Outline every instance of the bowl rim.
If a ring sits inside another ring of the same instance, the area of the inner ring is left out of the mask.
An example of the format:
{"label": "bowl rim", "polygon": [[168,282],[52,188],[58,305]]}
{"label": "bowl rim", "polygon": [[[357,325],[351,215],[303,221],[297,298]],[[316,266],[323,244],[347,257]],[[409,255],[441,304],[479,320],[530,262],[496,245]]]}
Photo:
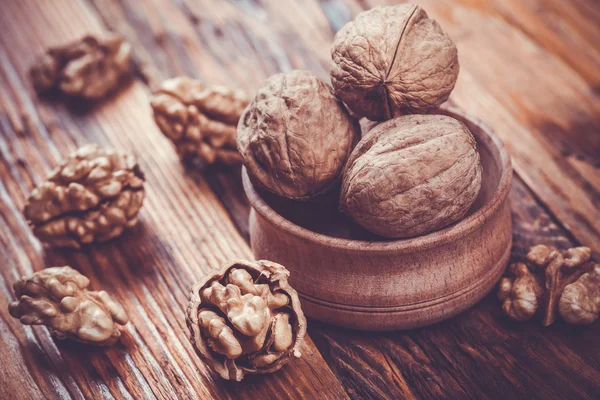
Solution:
{"label": "bowl rim", "polygon": [[340,238],[312,231],[290,221],[275,211],[261,196],[252,183],[245,167],[241,169],[243,185],[251,207],[266,220],[278,228],[307,241],[331,248],[364,253],[390,253],[399,254],[420,251],[450,243],[478,229],[492,216],[497,212],[507,198],[510,191],[512,176],[511,158],[501,139],[495,134],[489,126],[482,121],[455,107],[446,106],[439,110],[443,114],[462,120],[467,120],[471,124],[476,125],[484,135],[479,140],[485,141],[487,147],[495,147],[499,156],[501,175],[497,187],[489,201],[471,215],[443,229],[420,236],[404,239],[391,239],[387,241],[370,241]]}

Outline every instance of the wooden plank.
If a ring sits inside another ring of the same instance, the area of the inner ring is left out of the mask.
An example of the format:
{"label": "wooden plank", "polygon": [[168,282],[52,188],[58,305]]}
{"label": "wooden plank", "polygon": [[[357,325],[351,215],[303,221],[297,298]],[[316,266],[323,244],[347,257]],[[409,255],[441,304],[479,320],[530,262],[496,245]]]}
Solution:
{"label": "wooden plank", "polygon": [[[308,330],[352,398],[384,398],[497,397],[498,393],[507,393],[509,397],[550,397],[554,396],[592,398],[600,392],[597,383],[600,354],[592,348],[598,334],[598,328],[578,331],[574,338],[568,327],[557,325],[549,332],[534,324],[524,325],[513,324],[501,315],[495,296],[491,294],[486,300],[469,312],[449,322],[407,333],[376,334],[347,331],[311,321]],[[159,65],[161,48],[170,54],[182,54],[176,49],[184,44],[191,55],[206,52],[210,64],[213,49],[202,50],[221,38],[225,47],[235,43],[235,50],[219,60],[225,68],[233,67],[233,82],[241,86],[248,84],[247,77],[235,69],[247,42],[238,39],[243,38],[265,55],[259,60],[243,60],[264,75],[292,68],[310,68],[327,80],[329,40],[322,40],[327,29],[331,38],[336,30],[361,9],[361,3],[339,1],[321,1],[322,15],[312,7],[313,2],[303,2],[305,7],[315,13],[313,22],[302,19],[303,12],[289,2],[242,2],[239,11],[227,5],[223,14],[212,11],[209,4],[201,3],[194,9],[194,2],[185,2],[177,8],[188,18],[166,16],[153,26],[161,32],[160,48],[149,47],[146,52],[154,58],[153,65]],[[540,242],[553,243],[562,248],[575,244],[569,231],[563,230],[538,202],[522,181],[517,176],[512,196],[515,223],[513,260],[522,258],[528,246]],[[529,156],[530,142],[528,128],[511,114],[512,108],[498,108],[498,101],[479,84],[477,93],[463,93],[453,100],[474,112],[496,112],[495,117],[488,121],[507,138],[511,140],[513,154]],[[151,25],[141,10],[124,2],[110,15],[95,3],[109,25],[116,14],[121,16],[120,27]],[[213,69],[200,62],[189,67],[189,60],[176,58],[171,60],[161,73],[168,76],[169,70],[191,70],[192,75],[201,77]],[[265,36],[259,27],[255,38],[243,32],[254,31],[255,18],[269,26],[270,34]],[[231,214],[240,226],[247,217],[241,207]],[[223,200],[237,184],[236,178],[218,193]],[[457,88],[471,85],[472,78],[467,66],[462,62],[466,77]],[[293,38],[300,43],[288,49],[280,38]],[[159,8],[177,13],[169,1],[164,1]],[[166,27],[172,19],[176,22],[178,34]],[[312,42],[311,52],[306,53],[302,45],[307,40]],[[487,101],[494,104],[484,108],[476,105]],[[520,142],[510,135],[518,135],[526,139]],[[214,31],[223,35],[209,39]],[[530,162],[530,166],[537,166],[538,158]],[[185,26],[190,22],[195,35]],[[460,35],[457,40],[462,55],[461,39]],[[555,368],[557,363],[566,365],[560,369]],[[329,28],[323,22],[323,17],[327,18]],[[473,96],[472,102],[467,101],[469,95]],[[542,344],[529,347],[532,342]],[[312,30],[312,35],[303,30]]]}
{"label": "wooden plank", "polygon": [[[25,74],[33,56],[48,46],[75,39],[84,33],[102,31],[103,25],[86,3],[64,0],[49,2],[19,1],[2,2],[0,18],[3,29],[0,54],[1,105],[0,128],[1,217],[0,236],[5,264],[1,272],[0,321],[3,333],[0,350],[5,368],[1,376],[2,397],[39,397],[41,392],[50,397],[178,398],[272,398],[280,395],[293,398],[345,398],[346,394],[309,339],[302,349],[303,358],[270,376],[248,379],[237,385],[214,379],[196,355],[187,337],[184,314],[189,288],[200,276],[230,258],[251,257],[251,252],[222,205],[205,181],[184,171],[167,141],[153,123],[148,102],[149,92],[141,82],[134,81],[120,93],[90,109],[52,99],[38,99],[32,90]],[[79,252],[43,250],[30,233],[20,212],[28,193],[62,157],[77,146],[89,142],[132,150],[138,157],[147,177],[147,199],[141,214],[141,223],[117,240]],[[79,344],[54,342],[43,327],[24,327],[7,313],[7,303],[14,298],[10,284],[20,276],[50,265],[71,264],[91,279],[93,288],[103,287],[124,304],[131,319],[120,345],[112,349],[93,349]]]}
{"label": "wooden plank", "polygon": [[[585,55],[585,42],[567,37],[573,30],[589,39],[594,31],[594,3],[574,2],[578,15],[557,1],[527,2],[533,10],[542,7],[560,7],[561,15],[547,13],[543,23],[531,20],[532,12],[522,13],[522,3],[483,5],[481,1],[463,1],[456,7],[432,1],[424,4],[458,42],[463,71],[453,100],[473,113],[489,115],[488,122],[501,133],[517,160],[517,167],[537,194],[532,194],[517,177],[512,195],[515,224],[513,258],[523,257],[527,245],[543,241],[567,247],[573,243],[571,233],[560,229],[564,223],[547,214],[544,206],[561,219],[555,204],[564,205],[564,195],[552,200],[530,183],[547,160],[543,157],[555,154],[557,141],[562,152],[547,175],[556,183],[567,178],[570,198],[581,209],[571,185],[581,177],[598,191],[597,169],[593,163],[594,136],[585,134],[595,127],[585,120],[574,136],[556,106],[544,108],[560,91],[556,82],[526,109],[533,115],[554,119],[556,123],[544,129],[554,136],[545,139],[527,116],[521,115],[493,81],[495,69],[477,59],[477,50],[490,45],[483,55],[498,50],[506,59],[491,58],[507,76],[500,77],[520,99],[530,102],[527,83],[538,75],[530,67],[525,74],[510,75],[512,63],[525,63],[533,50],[538,63],[550,58],[551,64],[541,71],[568,82],[569,92],[584,92],[582,83],[597,89],[593,67],[597,47]],[[598,327],[574,331],[559,323],[545,330],[533,324],[515,325],[503,318],[492,294],[485,301],[466,314],[445,323],[415,331],[373,335],[338,329],[310,321],[309,332],[350,395],[356,398],[382,398],[497,397],[499,392],[511,397],[598,397],[599,354],[597,349]],[[184,73],[215,83],[236,85],[252,91],[265,76],[292,68],[309,68],[327,79],[329,42],[335,30],[367,4],[340,0],[313,2],[272,1],[227,3],[155,0],[141,2],[92,0],[92,4],[107,25],[123,33],[136,45],[140,75],[152,86],[164,78]],[[22,81],[20,67],[11,67],[2,82],[2,134],[26,136],[0,142],[3,157],[11,159],[0,163],[1,176],[15,175],[20,179],[2,180],[7,188],[2,198],[18,200],[2,208],[2,216],[13,215],[40,174],[76,142],[121,140],[104,127],[104,118],[89,113],[73,118],[69,109],[33,102],[13,94],[29,91],[26,81],[13,89],[5,81]],[[26,357],[8,368],[12,387],[35,390],[71,391],[73,398],[100,392],[114,395],[137,385],[146,390],[168,375],[160,370],[168,359],[152,363],[153,351],[147,350],[128,363],[136,372],[113,383],[110,362],[119,362],[120,352],[85,366],[93,377],[71,376],[60,369],[47,374],[52,365],[65,365],[60,358],[71,353],[61,343],[59,351],[43,351],[33,364]],[[205,269],[214,250],[207,245],[214,239],[200,231],[196,242],[188,237],[181,243],[179,227],[165,228],[166,237],[145,233],[148,222],[144,219],[142,240],[136,241],[137,254],[127,254],[122,243],[108,245],[91,255],[89,267],[85,255],[54,254],[55,260],[73,260],[103,279],[101,265],[115,263],[129,271],[111,281],[120,289],[124,278],[154,289],[160,286],[142,272],[153,270],[154,256],[172,270],[192,264]],[[205,180],[223,201],[238,228],[244,233],[248,210],[240,191],[237,172],[218,169],[206,172],[180,171],[165,141],[161,142],[162,156],[177,173],[186,176],[180,186],[193,188],[191,209],[199,208],[197,190],[202,186],[212,197]],[[44,267],[41,255],[28,259],[30,253],[42,254],[18,217],[7,221],[11,231],[0,231],[11,262],[34,270]],[[558,18],[562,27],[567,15],[583,24],[572,24],[554,39],[546,27]],[[150,135],[154,144],[156,130],[149,125],[129,127],[136,138]],[[184,301],[183,282],[175,282],[178,273],[165,277],[177,297]],[[565,148],[578,149],[574,156],[566,158],[577,174],[562,172]],[[580,240],[589,230],[570,219],[567,226]],[[12,141],[42,147],[41,151],[28,153],[23,144],[4,149]],[[168,397],[181,385],[177,380],[175,385],[152,394]],[[194,226],[207,229],[206,215],[194,215]],[[136,100],[143,105],[148,92],[138,83]],[[46,127],[59,149],[43,149],[47,139]],[[526,61],[509,57],[513,52],[506,43],[524,45],[516,54]],[[42,123],[22,111],[23,107],[39,113]],[[188,215],[185,210],[169,212],[173,219]],[[169,307],[176,302],[160,299],[153,304]],[[111,108],[122,101],[123,94],[101,109]],[[167,325],[157,318],[160,336]],[[178,224],[171,219],[160,219],[159,224]],[[153,207],[175,207],[167,202]],[[2,321],[15,323],[4,313]],[[469,50],[468,63],[461,55]],[[54,343],[45,338],[45,349]],[[562,51],[548,50],[561,44]],[[184,276],[200,272],[192,268]],[[83,133],[84,137],[68,135],[74,132]],[[470,16],[477,22],[470,28]],[[8,294],[8,280],[2,286]],[[152,163],[150,152],[144,160]],[[138,140],[125,143],[139,146]],[[65,9],[71,19],[74,12]]]}

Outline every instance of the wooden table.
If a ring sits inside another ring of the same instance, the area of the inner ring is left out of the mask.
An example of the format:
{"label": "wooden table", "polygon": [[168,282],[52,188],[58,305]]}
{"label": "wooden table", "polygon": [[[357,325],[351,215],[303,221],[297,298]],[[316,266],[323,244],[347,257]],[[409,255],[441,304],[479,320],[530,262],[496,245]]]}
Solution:
{"label": "wooden table", "polygon": [[[309,69],[328,80],[329,47],[334,33],[356,14],[380,1],[354,0],[302,1],[122,0],[3,0],[0,4],[0,255],[3,262],[0,277],[0,398],[248,398],[287,398],[328,399],[349,398],[590,398],[600,398],[600,323],[581,329],[558,322],[546,329],[535,323],[516,324],[505,319],[493,294],[468,312],[449,321],[415,331],[378,334],[342,330],[311,320],[302,358],[270,376],[250,377],[238,384],[221,381],[207,371],[190,344],[183,316],[189,288],[201,275],[230,258],[251,257],[247,231],[248,206],[240,184],[239,170],[216,168],[206,171],[184,170],[169,143],[154,124],[148,102],[151,90],[165,78],[186,74],[210,83],[242,88],[251,93],[268,75],[295,68]],[[522,258],[528,246],[542,241],[564,248],[580,243],[592,247],[597,260],[600,250],[600,3],[594,0],[434,0],[420,1],[457,43],[462,67],[451,102],[488,122],[504,140],[513,157],[515,173],[511,197],[514,223],[514,259]],[[44,250],[30,232],[21,213],[27,195],[62,158],[77,146],[91,142],[136,152],[147,175],[147,197],[139,225],[112,242],[79,252]],[[12,281],[45,267],[69,264],[91,278],[93,288],[103,287],[124,304],[131,318],[121,344],[108,350],[52,340],[46,328],[23,326],[8,314],[7,303],[13,300]],[[26,75],[33,57],[49,46],[108,29],[120,32],[136,47],[136,77],[125,90],[92,107],[36,96]]]}

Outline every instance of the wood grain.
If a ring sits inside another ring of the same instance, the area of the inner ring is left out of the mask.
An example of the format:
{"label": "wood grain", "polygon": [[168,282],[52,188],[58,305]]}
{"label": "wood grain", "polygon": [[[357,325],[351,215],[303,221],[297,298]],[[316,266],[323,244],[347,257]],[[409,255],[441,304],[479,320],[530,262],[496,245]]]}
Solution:
{"label": "wood grain", "polygon": [[[1,273],[0,317],[2,370],[0,374],[0,398],[101,398],[282,398],[560,398],[600,398],[599,324],[579,330],[558,322],[545,330],[535,324],[514,324],[503,318],[493,294],[463,315],[432,327],[402,333],[366,334],[309,321],[309,332],[319,351],[308,342],[301,360],[273,376],[254,378],[235,386],[214,380],[192,351],[183,320],[183,309],[190,284],[206,270],[233,256],[248,256],[248,206],[241,189],[239,170],[186,171],[180,166],[172,149],[151,121],[148,94],[162,79],[185,73],[211,84],[225,84],[252,92],[267,75],[295,68],[307,68],[327,79],[330,42],[335,32],[361,10],[382,2],[365,0],[234,0],[217,2],[208,0],[7,0],[0,2],[0,255],[4,261]],[[420,1],[457,43],[462,68],[452,102],[489,123],[509,147],[518,174],[513,183],[513,259],[521,258],[529,245],[545,241],[564,248],[581,242],[600,250],[599,99],[600,8],[594,0],[507,0],[453,0],[442,2]],[[82,252],[44,252],[27,228],[20,213],[26,194],[67,151],[91,141],[135,150],[148,176],[148,197],[139,226],[113,242]],[[21,274],[67,262],[90,276],[94,288],[103,286],[126,304],[132,320],[121,346],[108,351],[53,341],[44,329],[23,327],[8,315],[5,304],[13,298],[11,283]],[[106,27],[124,34],[136,47],[136,78],[121,93],[94,107],[34,96],[25,72],[34,55],[51,45]]]}
{"label": "wood grain", "polygon": [[[3,2],[0,22],[5,27],[2,36],[2,134],[0,143],[2,178],[2,245],[6,267],[2,269],[1,321],[4,333],[0,352],[8,368],[3,372],[2,399],[10,393],[35,397],[43,393],[50,397],[174,398],[256,398],[255,393],[271,396],[344,398],[345,393],[309,339],[302,348],[303,358],[269,377],[248,379],[239,385],[216,381],[196,355],[189,341],[184,312],[190,286],[204,274],[230,258],[251,257],[248,245],[238,233],[224,208],[207,184],[186,174],[167,141],[154,125],[148,101],[149,91],[138,80],[109,100],[90,108],[68,103],[59,98],[39,100],[32,91],[25,75],[31,58],[48,46],[77,38],[86,31],[99,31],[103,26],[85,3],[66,1],[60,2]],[[20,212],[26,195],[64,155],[77,146],[92,141],[104,145],[132,150],[138,157],[147,178],[147,199],[142,212],[140,225],[113,242],[78,252],[44,251],[28,231]],[[75,267],[91,279],[93,288],[103,287],[124,304],[131,319],[120,346],[104,351],[70,343],[55,343],[44,328],[24,327],[8,315],[7,302],[13,299],[11,284],[18,277],[47,266],[65,264]],[[32,28],[23,31],[21,25]]]}

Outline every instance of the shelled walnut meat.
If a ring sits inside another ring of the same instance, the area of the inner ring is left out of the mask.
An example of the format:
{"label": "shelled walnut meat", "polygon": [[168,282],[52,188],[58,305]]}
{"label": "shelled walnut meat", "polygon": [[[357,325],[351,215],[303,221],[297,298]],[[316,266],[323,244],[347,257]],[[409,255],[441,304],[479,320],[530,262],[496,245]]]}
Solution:
{"label": "shelled walnut meat", "polygon": [[566,322],[573,324],[588,324],[594,322],[598,317],[600,305],[600,265],[590,263],[591,251],[588,247],[575,247],[562,252],[552,246],[538,245],[531,248],[526,257],[526,263],[518,263],[510,265],[506,274],[500,281],[498,294],[504,313],[511,318],[520,321],[532,319],[537,313],[541,317],[543,326],[548,326],[556,320],[557,311]]}
{"label": "shelled walnut meat", "polygon": [[336,34],[332,48],[331,79],[335,92],[357,116],[375,120],[385,120],[408,113],[424,112],[438,107],[447,100],[457,80],[459,69],[457,50],[453,42],[442,30],[436,21],[429,18],[427,14],[420,6],[407,4],[393,6],[382,6],[360,13],[355,20],[347,24]]}
{"label": "shelled walnut meat", "polygon": [[128,317],[122,306],[111,298],[105,291],[91,291],[87,289],[90,280],[69,266],[48,268],[16,281],[13,286],[18,300],[9,304],[9,311],[11,316],[20,319],[21,323],[28,325],[46,325],[50,330],[53,336],[59,339],[72,339],[86,343],[105,346],[115,344],[121,334],[121,325],[125,325],[128,321]]}
{"label": "shelled walnut meat", "polygon": [[36,60],[30,71],[30,75],[35,89],[39,92],[44,92],[56,88],[68,95],[94,100],[100,99],[117,87],[122,78],[130,72],[131,46],[121,36],[110,33],[90,34],[77,41],[61,46],[51,48]]}
{"label": "shelled walnut meat", "polygon": [[96,145],[92,144],[82,147],[73,153],[48,176],[47,180],[33,190],[24,209],[24,214],[34,233],[41,241],[52,246],[76,248],[95,242],[103,242],[118,236],[127,228],[135,225],[138,221],[138,214],[145,196],[143,175],[134,157],[114,150],[105,150]]}
{"label": "shelled walnut meat", "polygon": [[155,120],[160,129],[173,143],[180,157],[184,161],[197,162],[203,166],[213,164],[235,165],[241,163],[241,157],[237,150],[236,143],[236,131],[238,122],[243,111],[248,104],[248,100],[243,92],[230,89],[222,86],[206,87],[200,82],[191,78],[183,76],[165,81],[152,98],[151,103]]}
{"label": "shelled walnut meat", "polygon": [[351,118],[341,102],[334,96],[330,87],[308,71],[297,70],[284,74],[278,74],[271,77],[265,82],[243,114],[238,125],[238,147],[250,177],[261,186],[278,195],[293,199],[306,200],[326,192],[339,182],[343,169],[352,149],[360,136],[360,128],[357,122]]}
{"label": "shelled walnut meat", "polygon": [[209,275],[193,286],[187,312],[187,322],[195,349],[208,366],[225,379],[240,381],[247,374],[270,373],[276,371],[292,359],[301,355],[299,351],[306,331],[306,320],[302,311],[297,293],[287,282],[289,271],[280,265],[269,261],[235,261],[224,266],[217,272]]}
{"label": "shelled walnut meat", "polygon": [[480,189],[482,169],[475,139],[465,125],[456,119],[442,115],[409,115],[396,118],[377,125],[359,142],[349,159],[344,173],[340,201],[340,209],[369,231],[388,238],[407,238],[425,234],[442,228],[462,218],[476,199]]}

